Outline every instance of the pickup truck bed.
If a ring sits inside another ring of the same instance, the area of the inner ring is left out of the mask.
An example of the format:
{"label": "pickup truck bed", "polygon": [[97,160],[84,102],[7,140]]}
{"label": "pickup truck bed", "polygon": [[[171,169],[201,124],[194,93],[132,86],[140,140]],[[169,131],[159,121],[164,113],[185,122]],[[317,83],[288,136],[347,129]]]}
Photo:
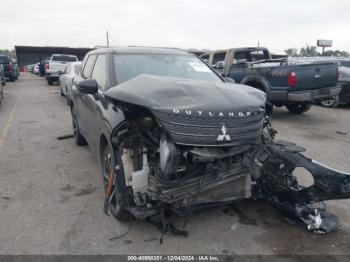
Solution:
{"label": "pickup truck bed", "polygon": [[330,62],[337,63],[338,65],[339,76],[338,81],[338,86],[342,88],[340,94],[335,96],[331,98],[324,99],[320,99],[316,101],[322,105],[328,107],[335,107],[341,103],[345,103],[350,104],[350,59],[346,58],[328,57],[298,57],[290,59],[292,63],[301,64],[299,63],[307,64],[305,63],[311,64],[324,63]]}
{"label": "pickup truck bed", "polygon": [[45,70],[46,74],[46,79],[49,85],[52,85],[54,81],[58,81],[59,79],[60,74],[62,74],[66,67],[68,63],[73,62],[77,62],[78,58],[77,57],[73,55],[59,54],[53,54],[50,59],[46,66]]}
{"label": "pickup truck bed", "polygon": [[313,100],[331,97],[340,93],[341,88],[337,86],[338,70],[338,64],[333,62],[307,63],[302,63],[290,62],[287,58],[279,59],[272,59],[268,49],[264,48],[234,48],[227,50],[219,51],[205,54],[200,57],[206,59],[222,76],[231,78],[237,82],[252,86],[265,92],[269,101],[276,106],[286,106],[291,113],[300,114],[307,111],[311,106]]}

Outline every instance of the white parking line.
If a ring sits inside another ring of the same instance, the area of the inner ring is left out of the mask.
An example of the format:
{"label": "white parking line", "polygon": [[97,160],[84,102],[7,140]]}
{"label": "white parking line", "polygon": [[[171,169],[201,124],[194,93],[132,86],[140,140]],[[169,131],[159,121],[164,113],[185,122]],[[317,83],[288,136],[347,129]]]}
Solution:
{"label": "white parking line", "polygon": [[11,126],[13,119],[14,116],[16,111],[18,101],[22,93],[23,88],[22,87],[18,94],[14,105],[4,128],[0,136],[0,151],[1,149],[3,144],[7,136],[9,130]]}

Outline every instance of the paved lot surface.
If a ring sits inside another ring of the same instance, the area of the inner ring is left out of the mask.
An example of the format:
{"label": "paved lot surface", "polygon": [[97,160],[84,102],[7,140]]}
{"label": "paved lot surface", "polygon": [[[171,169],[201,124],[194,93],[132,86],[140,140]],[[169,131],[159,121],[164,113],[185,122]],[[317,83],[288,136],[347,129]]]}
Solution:
{"label": "paved lot surface", "polygon": [[[121,223],[109,216],[104,215],[102,211],[103,196],[102,183],[98,175],[98,165],[87,147],[80,148],[75,146],[73,139],[57,140],[57,136],[71,134],[71,123],[70,114],[64,98],[60,97],[58,86],[49,87],[43,78],[27,74],[22,74],[19,81],[7,84],[5,88],[5,98],[0,108],[0,254],[152,254],[156,253],[169,254],[303,254],[350,254],[350,200],[334,201],[329,202],[329,209],[340,217],[342,224],[336,231],[326,235],[313,235],[302,228],[285,223],[281,215],[264,202],[246,201],[236,203],[233,211],[225,212],[224,208],[213,209],[193,216],[187,225],[188,238],[165,236],[163,246],[157,241],[146,241],[161,237],[159,231],[153,226],[143,221],[132,221],[130,233],[123,237],[113,241],[109,239],[128,231],[129,223]],[[285,109],[277,109],[273,116],[273,124],[279,131],[279,138],[297,142],[307,148],[307,155],[337,169],[350,171],[350,107],[328,109],[314,106],[307,114],[299,116],[290,115]],[[179,218],[176,223],[181,226],[184,220]]]}

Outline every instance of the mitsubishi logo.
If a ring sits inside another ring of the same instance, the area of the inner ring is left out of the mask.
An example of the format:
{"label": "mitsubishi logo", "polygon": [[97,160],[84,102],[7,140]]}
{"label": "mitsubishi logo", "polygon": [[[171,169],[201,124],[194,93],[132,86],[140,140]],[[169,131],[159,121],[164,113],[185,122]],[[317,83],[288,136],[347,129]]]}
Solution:
{"label": "mitsubishi logo", "polygon": [[218,135],[217,140],[218,141],[231,141],[231,139],[230,135],[226,134],[227,132],[227,130],[224,124],[222,124],[222,126],[221,130],[222,134]]}

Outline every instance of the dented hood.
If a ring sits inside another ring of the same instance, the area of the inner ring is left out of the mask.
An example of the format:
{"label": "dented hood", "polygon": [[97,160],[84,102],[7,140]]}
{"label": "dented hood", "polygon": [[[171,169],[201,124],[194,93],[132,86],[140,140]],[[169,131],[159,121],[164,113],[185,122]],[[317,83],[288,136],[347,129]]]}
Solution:
{"label": "dented hood", "polygon": [[186,110],[209,112],[216,114],[220,112],[251,112],[264,111],[266,96],[264,93],[256,89],[245,85],[220,82],[213,82],[178,78],[149,75],[141,75],[137,77],[109,89],[106,93],[107,96],[113,99],[145,107],[155,111],[168,112],[176,110],[185,115]]}

